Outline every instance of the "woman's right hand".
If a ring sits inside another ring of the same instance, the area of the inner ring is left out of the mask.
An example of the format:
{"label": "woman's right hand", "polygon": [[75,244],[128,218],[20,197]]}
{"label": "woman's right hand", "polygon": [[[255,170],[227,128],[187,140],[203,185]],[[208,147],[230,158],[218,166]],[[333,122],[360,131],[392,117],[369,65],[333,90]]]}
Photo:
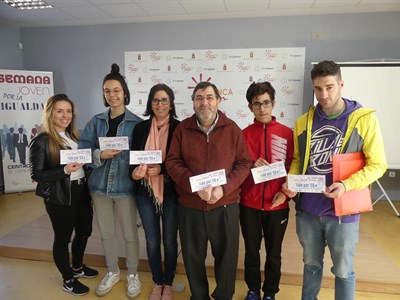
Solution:
{"label": "woman's right hand", "polygon": [[79,169],[83,167],[82,166],[85,164],[74,163],[70,163],[66,165],[65,165],[64,169],[65,173],[70,174],[73,172],[75,172]]}
{"label": "woman's right hand", "polygon": [[118,150],[109,149],[101,151],[100,158],[103,160],[111,159],[116,155],[122,152],[122,150]]}
{"label": "woman's right hand", "polygon": [[135,168],[132,173],[132,178],[135,180],[139,180],[146,176],[147,168],[147,164],[141,164]]}

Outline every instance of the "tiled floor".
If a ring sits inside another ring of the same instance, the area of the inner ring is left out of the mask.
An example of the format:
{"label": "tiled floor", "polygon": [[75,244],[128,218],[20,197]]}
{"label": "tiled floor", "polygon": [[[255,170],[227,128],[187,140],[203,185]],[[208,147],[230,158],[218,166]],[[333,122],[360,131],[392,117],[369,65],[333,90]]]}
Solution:
{"label": "tiled floor", "polygon": [[[51,299],[70,299],[74,297],[61,291],[61,280],[54,263],[5,258],[13,254],[3,250],[9,247],[20,247],[19,255],[23,253],[22,257],[29,257],[34,250],[28,250],[40,247],[47,253],[46,260],[51,260],[49,253],[52,238],[44,211],[42,202],[31,193],[24,193],[19,196],[15,194],[0,195],[0,256],[0,296],[0,300]],[[380,201],[374,212],[363,215],[360,230],[360,242],[358,247],[355,261],[357,276],[357,288],[365,291],[357,291],[356,298],[361,300],[365,299],[400,300],[400,232],[400,219],[395,216],[386,201]],[[299,280],[301,280],[301,253],[295,233],[294,224],[294,215],[291,215],[292,220],[289,225],[284,244],[281,291],[277,296],[278,300],[300,299],[301,291]],[[147,299],[152,287],[151,274],[140,270],[140,275],[143,286],[143,291],[139,299]],[[175,294],[175,299],[189,299],[189,291],[186,278],[182,269],[176,277],[175,283],[187,286],[183,292]],[[116,286],[104,299],[127,299],[125,292],[125,280]],[[84,299],[97,299],[94,293],[95,289],[105,272],[105,268],[98,268],[101,273],[101,277],[91,280],[85,279],[81,280],[92,289]],[[101,246],[94,232],[87,253],[91,253],[101,255]],[[235,299],[244,299],[247,289],[243,280],[237,280]],[[319,299],[326,300],[334,298],[332,288],[323,288],[321,292]],[[329,278],[329,259],[327,259],[324,286],[332,286],[332,282]],[[146,257],[143,241],[141,249],[141,259],[145,261]],[[210,291],[215,286],[213,277],[209,277]],[[212,265],[211,258],[207,263]],[[243,256],[242,248],[239,256]],[[241,260],[239,267],[243,266]],[[388,292],[392,294],[383,294]]]}

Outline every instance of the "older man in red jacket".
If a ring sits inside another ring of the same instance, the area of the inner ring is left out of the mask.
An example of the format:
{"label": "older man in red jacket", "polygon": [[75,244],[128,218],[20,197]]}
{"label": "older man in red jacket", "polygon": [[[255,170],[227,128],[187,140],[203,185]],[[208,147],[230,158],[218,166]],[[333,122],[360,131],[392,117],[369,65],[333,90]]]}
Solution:
{"label": "older man in red jacket", "polygon": [[[192,295],[191,300],[201,300],[210,299],[205,263],[208,242],[210,242],[215,261],[214,266],[217,286],[211,296],[215,299],[232,299],[234,292],[238,256],[239,236],[239,198],[240,186],[248,175],[252,162],[242,132],[235,122],[226,117],[218,108],[221,98],[215,85],[209,82],[201,82],[195,87],[192,97],[195,114],[189,118],[183,120],[174,133],[166,163],[168,173],[176,184],[176,189],[179,195],[179,231],[185,267]],[[226,176],[226,184],[213,187],[208,187],[197,192],[192,192],[189,177],[214,171],[224,169]]]}

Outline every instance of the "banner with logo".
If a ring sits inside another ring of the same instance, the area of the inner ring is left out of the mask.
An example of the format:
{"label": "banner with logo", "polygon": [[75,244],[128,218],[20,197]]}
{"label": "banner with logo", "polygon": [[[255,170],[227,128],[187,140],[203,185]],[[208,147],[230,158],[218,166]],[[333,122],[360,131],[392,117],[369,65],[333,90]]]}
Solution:
{"label": "banner with logo", "polygon": [[28,145],[32,138],[36,136],[41,130],[42,126],[42,117],[45,101],[54,94],[53,87],[53,76],[51,72],[24,71],[22,70],[0,70],[0,117],[1,122],[0,126],[1,148],[3,175],[5,192],[17,192],[29,190],[33,190],[36,185],[30,178],[29,153]]}
{"label": "banner with logo", "polygon": [[164,83],[171,87],[175,95],[175,104],[178,116],[181,120],[192,115],[194,111],[191,99],[192,92],[197,83],[204,81],[209,81],[215,84],[219,90],[222,98],[220,109],[236,122],[242,129],[253,122],[254,117],[248,107],[246,92],[251,82],[269,81],[276,91],[276,103],[273,113],[278,121],[292,128],[296,119],[302,112],[304,77],[305,55],[305,48],[256,48],[252,49],[223,49],[201,50],[153,51],[145,51],[125,52],[125,71],[131,96],[131,102],[128,109],[141,116],[145,110],[149,91],[154,84]]}

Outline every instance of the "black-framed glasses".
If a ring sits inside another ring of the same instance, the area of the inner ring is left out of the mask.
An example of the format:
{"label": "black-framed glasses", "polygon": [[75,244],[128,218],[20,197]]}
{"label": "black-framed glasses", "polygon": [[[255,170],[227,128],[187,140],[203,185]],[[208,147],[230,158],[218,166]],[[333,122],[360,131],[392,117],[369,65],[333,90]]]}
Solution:
{"label": "black-framed glasses", "polygon": [[259,109],[261,108],[261,104],[264,108],[268,108],[272,106],[273,100],[264,100],[263,102],[259,102],[257,101],[251,104],[251,105],[253,109]]}
{"label": "black-framed glasses", "polygon": [[166,105],[171,101],[167,98],[164,98],[160,99],[155,98],[151,100],[151,102],[153,106],[157,106],[160,102],[162,105]]}

